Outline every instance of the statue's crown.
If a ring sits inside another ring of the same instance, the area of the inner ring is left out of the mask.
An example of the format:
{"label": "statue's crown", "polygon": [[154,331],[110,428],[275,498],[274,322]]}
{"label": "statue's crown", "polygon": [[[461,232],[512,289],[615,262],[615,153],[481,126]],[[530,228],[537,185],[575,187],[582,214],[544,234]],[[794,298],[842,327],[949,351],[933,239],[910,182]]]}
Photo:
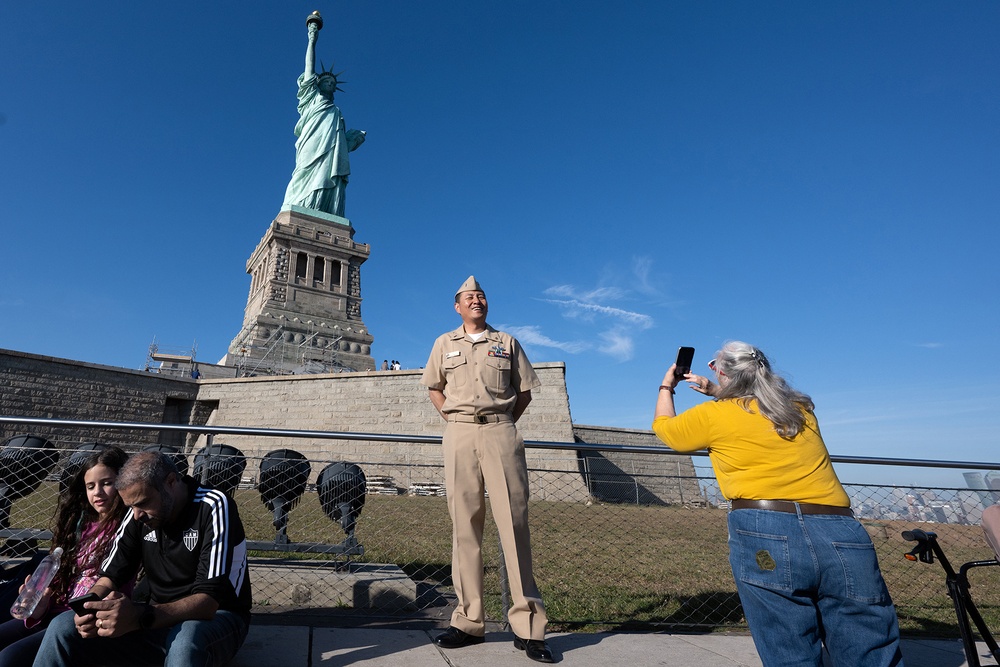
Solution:
{"label": "statue's crown", "polygon": [[334,73],[332,68],[327,71],[321,60],[321,71],[317,75],[318,78],[325,76],[333,77],[334,83],[334,91],[338,91],[343,92],[339,85],[346,82],[339,78],[344,72]]}

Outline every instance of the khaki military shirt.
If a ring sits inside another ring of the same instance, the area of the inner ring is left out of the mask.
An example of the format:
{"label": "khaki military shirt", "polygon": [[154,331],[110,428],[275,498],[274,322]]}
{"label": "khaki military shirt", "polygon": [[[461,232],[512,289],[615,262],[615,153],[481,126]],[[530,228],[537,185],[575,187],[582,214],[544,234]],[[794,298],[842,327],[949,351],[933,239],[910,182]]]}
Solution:
{"label": "khaki military shirt", "polygon": [[446,396],[441,413],[470,415],[511,413],[518,394],[538,387],[541,383],[516,339],[505,332],[498,331],[487,325],[487,329],[480,341],[474,342],[465,334],[463,326],[437,337],[420,382],[431,389],[442,390]]}

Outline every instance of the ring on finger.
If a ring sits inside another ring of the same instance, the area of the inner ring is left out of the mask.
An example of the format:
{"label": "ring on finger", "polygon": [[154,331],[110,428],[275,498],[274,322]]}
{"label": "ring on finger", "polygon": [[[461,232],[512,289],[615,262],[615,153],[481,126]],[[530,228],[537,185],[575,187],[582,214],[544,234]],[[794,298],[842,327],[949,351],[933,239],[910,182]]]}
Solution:
{"label": "ring on finger", "polygon": [[103,629],[102,620],[103,619],[97,619],[96,624],[97,628],[101,629],[102,627]]}

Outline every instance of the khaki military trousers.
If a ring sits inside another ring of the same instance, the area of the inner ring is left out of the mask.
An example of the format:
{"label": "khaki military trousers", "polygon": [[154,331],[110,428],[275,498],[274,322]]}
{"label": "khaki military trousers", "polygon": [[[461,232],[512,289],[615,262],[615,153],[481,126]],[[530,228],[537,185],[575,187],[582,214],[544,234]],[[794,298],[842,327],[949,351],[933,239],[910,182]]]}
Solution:
{"label": "khaki military trousers", "polygon": [[483,600],[483,562],[481,550],[486,511],[483,485],[489,492],[490,505],[497,526],[506,564],[512,601],[508,614],[508,621],[514,633],[524,639],[544,639],[547,617],[533,576],[527,506],[529,492],[523,441],[510,421],[484,424],[449,422],[443,437],[443,447],[448,505],[453,525],[452,576],[458,603],[451,620],[451,625],[469,634],[483,636],[486,630]]}

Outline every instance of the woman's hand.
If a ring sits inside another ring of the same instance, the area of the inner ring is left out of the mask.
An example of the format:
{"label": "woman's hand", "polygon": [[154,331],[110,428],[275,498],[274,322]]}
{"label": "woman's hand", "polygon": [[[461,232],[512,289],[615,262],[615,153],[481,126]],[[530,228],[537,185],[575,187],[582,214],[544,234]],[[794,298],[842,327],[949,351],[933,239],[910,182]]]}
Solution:
{"label": "woman's hand", "polygon": [[693,373],[688,373],[683,378],[688,382],[691,389],[708,396],[714,397],[718,391],[718,386],[707,378]]}
{"label": "woman's hand", "polygon": [[676,368],[676,364],[672,364],[667,371],[660,386],[665,386],[673,389],[677,386],[679,379],[675,375]]}

